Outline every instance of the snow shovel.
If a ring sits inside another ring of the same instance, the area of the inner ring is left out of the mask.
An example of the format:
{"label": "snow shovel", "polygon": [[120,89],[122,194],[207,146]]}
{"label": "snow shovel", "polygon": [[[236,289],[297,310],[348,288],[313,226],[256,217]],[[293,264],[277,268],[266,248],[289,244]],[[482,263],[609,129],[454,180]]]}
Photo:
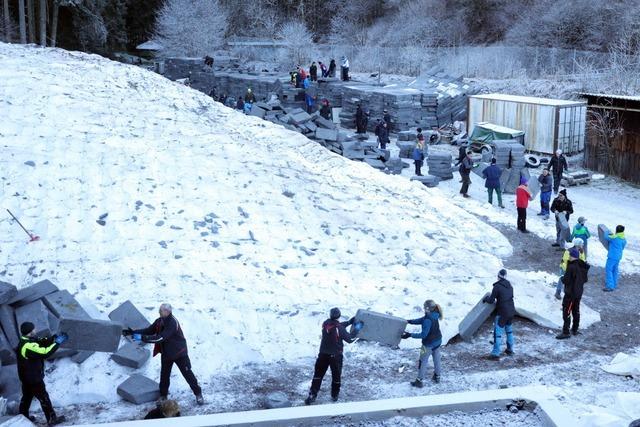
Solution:
{"label": "snow shovel", "polygon": [[9,209],[6,209],[7,211],[11,216],[20,226],[30,238],[29,242],[32,242],[40,240],[40,237],[36,235],[29,232]]}

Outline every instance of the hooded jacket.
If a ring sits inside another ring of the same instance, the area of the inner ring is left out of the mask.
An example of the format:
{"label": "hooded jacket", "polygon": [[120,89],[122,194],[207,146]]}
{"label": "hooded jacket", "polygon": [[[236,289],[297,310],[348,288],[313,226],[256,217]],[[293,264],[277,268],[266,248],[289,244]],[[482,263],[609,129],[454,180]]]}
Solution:
{"label": "hooded jacket", "polygon": [[440,314],[437,312],[431,312],[420,318],[408,320],[408,324],[421,325],[422,329],[420,333],[412,333],[410,337],[422,340],[422,345],[428,348],[434,349],[438,347],[442,344],[442,336],[439,325]]}
{"label": "hooded jacket", "polygon": [[588,271],[591,265],[580,259],[575,260],[570,260],[567,265],[567,269],[562,279],[565,289],[565,298],[576,300],[581,299],[583,292],[583,286],[588,280]]}
{"label": "hooded jacket", "polygon": [[572,202],[565,196],[565,200],[561,201],[557,196],[552,203],[550,208],[551,212],[565,212],[566,218],[568,222],[570,216],[573,212]]}
{"label": "hooded jacket", "polygon": [[38,384],[44,380],[44,360],[50,356],[58,349],[59,345],[53,341],[53,337],[42,339],[37,339],[21,336],[17,352],[17,363],[18,377],[23,384]]}
{"label": "hooded jacket", "polygon": [[513,296],[513,289],[509,281],[501,277],[498,281],[493,284],[493,289],[491,294],[485,302],[491,304],[496,303],[497,316],[500,316],[499,322],[499,326],[502,327],[511,321],[515,315],[515,308]]}
{"label": "hooded jacket", "polygon": [[530,201],[532,196],[527,184],[522,184],[516,188],[516,208],[522,208],[526,209],[528,207],[529,199]]}
{"label": "hooded jacket", "polygon": [[623,251],[626,245],[626,240],[624,232],[613,234],[605,236],[605,239],[609,242],[608,257],[606,258],[613,260],[618,261],[622,259]]}
{"label": "hooded jacket", "polygon": [[328,319],[322,324],[322,337],[319,352],[321,354],[334,355],[341,355],[343,352],[344,342],[351,343],[355,340],[356,332],[349,333],[346,328],[351,322],[339,322],[338,320]]}

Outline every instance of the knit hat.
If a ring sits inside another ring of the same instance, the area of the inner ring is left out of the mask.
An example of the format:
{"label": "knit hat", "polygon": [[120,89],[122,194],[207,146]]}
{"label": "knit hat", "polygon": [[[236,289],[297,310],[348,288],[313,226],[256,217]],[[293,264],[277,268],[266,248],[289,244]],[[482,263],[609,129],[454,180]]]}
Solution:
{"label": "knit hat", "polygon": [[505,269],[501,269],[498,274],[498,277],[501,278],[506,278],[507,272]]}
{"label": "knit hat", "polygon": [[578,223],[583,224],[586,222],[586,218],[582,217],[581,215],[578,219]]}
{"label": "knit hat", "polygon": [[21,335],[25,336],[32,332],[35,328],[34,324],[30,322],[23,322],[20,327],[20,329]]}
{"label": "knit hat", "polygon": [[581,238],[577,238],[573,239],[573,244],[574,246],[579,248],[584,246],[584,240]]}
{"label": "knit hat", "polygon": [[560,191],[561,192],[558,192],[566,197],[567,197],[567,194],[566,189],[564,189]]}
{"label": "knit hat", "polygon": [[336,307],[335,307],[330,310],[330,317],[332,320],[336,320],[340,318],[341,316],[341,311]]}
{"label": "knit hat", "polygon": [[521,177],[520,180],[520,185],[526,185],[528,182],[527,178],[525,177]]}
{"label": "knit hat", "polygon": [[496,164],[497,160],[496,158],[492,158],[491,160],[491,164]]}
{"label": "knit hat", "polygon": [[569,254],[570,258],[578,259],[580,254],[579,255],[579,250],[575,247],[574,247],[569,250]]}

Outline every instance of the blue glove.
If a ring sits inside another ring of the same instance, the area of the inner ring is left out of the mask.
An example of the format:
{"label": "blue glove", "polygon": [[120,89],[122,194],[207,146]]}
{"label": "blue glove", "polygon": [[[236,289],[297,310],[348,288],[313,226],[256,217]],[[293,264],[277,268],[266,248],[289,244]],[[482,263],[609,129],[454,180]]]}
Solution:
{"label": "blue glove", "polygon": [[54,340],[59,346],[68,340],[68,335],[65,333],[63,332],[55,336]]}
{"label": "blue glove", "polygon": [[360,331],[363,327],[364,323],[361,321],[359,321],[354,323],[353,327],[356,332],[356,333]]}
{"label": "blue glove", "polygon": [[135,333],[131,335],[133,336],[132,337],[134,341],[136,341],[141,342],[142,340],[142,335],[140,334]]}

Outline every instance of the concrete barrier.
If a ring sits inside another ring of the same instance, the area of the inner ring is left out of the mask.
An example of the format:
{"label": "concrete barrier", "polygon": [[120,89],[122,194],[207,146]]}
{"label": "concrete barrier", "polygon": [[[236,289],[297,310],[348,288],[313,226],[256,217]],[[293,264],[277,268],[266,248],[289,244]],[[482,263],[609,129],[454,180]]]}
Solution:
{"label": "concrete barrier", "polygon": [[121,339],[122,328],[120,324],[108,321],[89,319],[66,319],[64,318],[60,320],[59,331],[67,333],[70,338],[61,347],[77,350],[82,350],[104,352],[112,353],[117,351]]}
{"label": "concrete barrier", "polygon": [[136,343],[129,342],[119,348],[117,352],[111,355],[111,358],[118,364],[136,369],[140,368],[150,359],[150,351]]}
{"label": "concrete barrier", "polygon": [[5,304],[13,298],[18,293],[17,288],[13,285],[9,283],[0,281],[0,305]]}
{"label": "concrete barrier", "polygon": [[607,251],[609,248],[609,243],[606,239],[605,236],[607,236],[611,234],[610,230],[603,224],[599,224],[598,227],[598,234],[599,240],[601,243],[605,248]]}
{"label": "concrete barrier", "polygon": [[51,325],[49,319],[50,313],[40,299],[20,307],[15,310],[16,321],[19,329],[21,324],[27,321],[33,323],[35,327],[35,331],[38,336],[46,336],[56,332],[51,330]]}
{"label": "concrete barrier", "polygon": [[42,300],[49,310],[58,318],[73,318],[86,319],[90,318],[89,314],[85,311],[72,295],[66,290],[61,290],[44,296]]}
{"label": "concrete barrier", "polygon": [[150,322],[145,317],[134,305],[131,301],[127,300],[111,312],[109,314],[109,318],[113,321],[121,324],[126,328],[130,328],[136,330],[146,328],[150,326]]}
{"label": "concrete barrier", "polygon": [[16,348],[19,344],[19,340],[18,329],[16,322],[14,310],[12,307],[7,304],[2,304],[4,305],[0,305],[0,324],[6,336],[12,347],[12,348]]}
{"label": "concrete barrier", "polygon": [[491,315],[495,308],[495,304],[487,304],[482,302],[484,298],[490,295],[488,292],[472,309],[459,324],[459,333],[462,339],[466,341],[470,341],[475,333],[480,327]]}
{"label": "concrete barrier", "polygon": [[[138,374],[134,374],[118,386],[117,390],[117,394],[127,401],[136,404],[140,404],[155,401],[160,397],[159,388],[159,384],[148,378]],[[166,425],[176,426],[175,420]]]}
{"label": "concrete barrier", "polygon": [[36,301],[49,294],[59,290],[56,285],[48,280],[44,280],[25,288],[20,289],[12,299],[8,303],[17,307],[29,304]]}
{"label": "concrete barrier", "polygon": [[364,324],[362,329],[358,334],[358,338],[370,341],[374,341],[386,345],[397,347],[401,340],[401,335],[405,330],[407,323],[405,319],[385,314],[367,310],[359,309],[355,315],[356,321],[362,321]]}

